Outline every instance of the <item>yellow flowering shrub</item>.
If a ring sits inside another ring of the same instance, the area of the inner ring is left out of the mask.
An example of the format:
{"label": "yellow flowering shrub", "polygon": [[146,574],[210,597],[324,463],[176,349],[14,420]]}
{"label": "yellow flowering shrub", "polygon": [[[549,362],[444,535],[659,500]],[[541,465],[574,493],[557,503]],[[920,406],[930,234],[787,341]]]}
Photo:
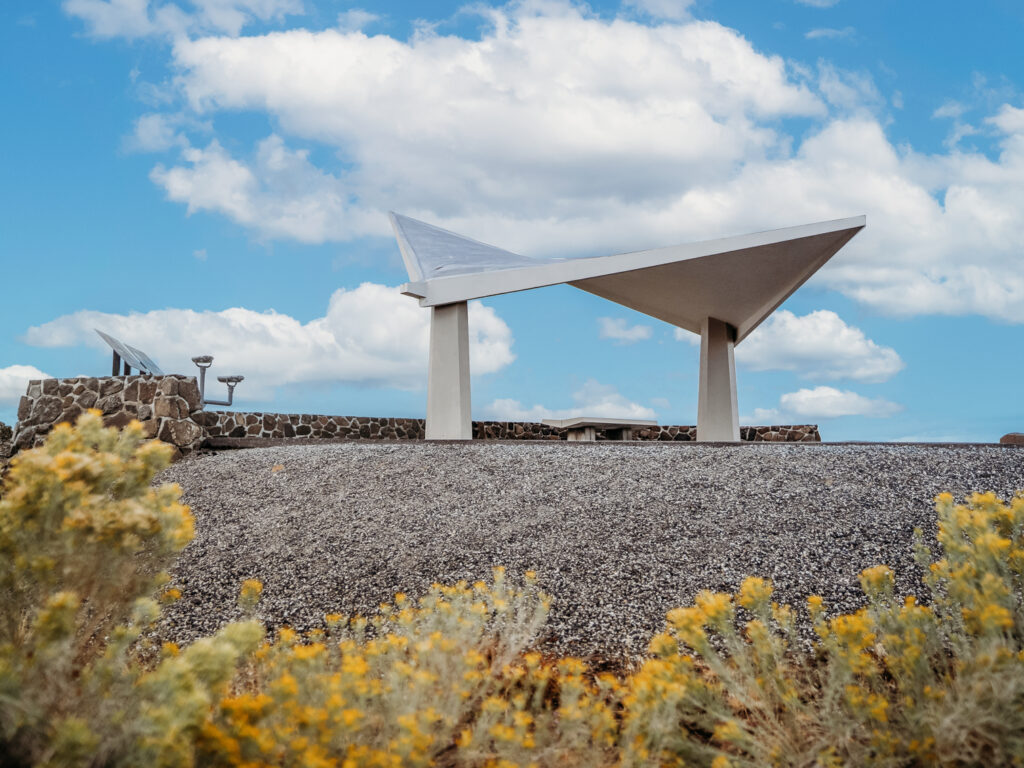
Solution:
{"label": "yellow flowering shrub", "polygon": [[425,766],[454,762],[473,765],[526,765],[538,761],[561,765],[597,765],[609,761],[616,725],[603,688],[587,677],[586,667],[576,659],[549,661],[527,650],[547,615],[548,601],[529,576],[524,587],[512,586],[498,567],[491,583],[436,585],[417,602],[400,593],[372,619],[327,615],[326,628],[301,635],[284,628],[255,652],[234,695],[224,698],[198,739],[201,762],[208,765],[382,766]]}
{"label": "yellow flowering shrub", "polygon": [[[755,766],[776,765],[1024,765],[1024,495],[1004,503],[991,494],[974,494],[965,505],[956,505],[948,493],[936,498],[941,556],[937,561],[918,535],[917,560],[925,571],[926,606],[912,596],[896,597],[892,570],[883,565],[867,569],[859,576],[868,604],[856,613],[827,618],[822,598],[811,595],[806,606],[818,640],[812,652],[805,652],[794,632],[793,609],[773,602],[770,582],[748,577],[735,595],[698,593],[694,606],[670,611],[665,632],[651,641],[651,658],[625,684],[620,742],[625,763]],[[747,612],[740,621],[737,604]]]}
{"label": "yellow flowering shrub", "polygon": [[[136,422],[121,432],[104,428],[98,411],[81,416],[75,427],[58,424],[43,446],[14,457],[0,497],[0,765],[192,765],[194,734],[234,675],[237,659],[261,641],[262,629],[255,623],[234,625],[178,654],[168,648],[164,660],[143,666],[136,657],[148,651],[139,636],[160,614],[154,595],[169,579],[164,570],[193,536],[193,520],[176,486],[150,487],[151,480],[169,461],[169,448],[157,442],[143,442],[141,428]],[[173,600],[178,591],[169,587],[159,597]]]}
{"label": "yellow flowering shrub", "polygon": [[[327,614],[323,628],[303,633],[282,627],[267,641],[256,622],[241,622],[183,649],[172,643],[152,647],[145,634],[165,604],[181,597],[163,571],[192,536],[192,520],[175,487],[151,488],[153,474],[167,464],[166,448],[143,442],[135,424],[117,434],[92,413],[55,430],[44,446],[16,458],[0,498],[0,765],[100,766],[441,766],[475,768],[526,766],[811,766],[1024,765],[1024,495],[1005,503],[990,494],[974,495],[960,506],[946,493],[936,499],[939,550],[933,555],[918,533],[917,558],[925,573],[921,599],[896,595],[894,575],[886,565],[867,569],[859,576],[867,605],[853,614],[831,615],[821,597],[810,596],[804,609],[777,603],[771,581],[752,576],[733,594],[702,590],[691,605],[671,610],[641,666],[628,675],[596,674],[579,659],[545,657],[533,648],[551,605],[532,572],[514,584],[499,567],[489,582],[437,584],[417,600],[400,593],[371,617]],[[260,599],[262,583],[250,579],[240,585],[239,604],[251,613]],[[810,648],[796,631],[797,610],[806,610],[817,640]]]}

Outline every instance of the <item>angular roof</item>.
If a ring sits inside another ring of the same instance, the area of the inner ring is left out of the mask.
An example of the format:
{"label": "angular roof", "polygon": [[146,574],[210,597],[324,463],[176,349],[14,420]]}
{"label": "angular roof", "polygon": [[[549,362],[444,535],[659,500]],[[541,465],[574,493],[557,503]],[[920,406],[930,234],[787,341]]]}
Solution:
{"label": "angular roof", "polygon": [[411,282],[402,287],[402,292],[420,299],[421,306],[435,306],[540,287],[565,283],[698,334],[704,317],[713,317],[737,328],[737,342],[742,340],[867,224],[863,216],[612,256],[565,259],[537,259],[506,251],[399,214],[389,214]]}

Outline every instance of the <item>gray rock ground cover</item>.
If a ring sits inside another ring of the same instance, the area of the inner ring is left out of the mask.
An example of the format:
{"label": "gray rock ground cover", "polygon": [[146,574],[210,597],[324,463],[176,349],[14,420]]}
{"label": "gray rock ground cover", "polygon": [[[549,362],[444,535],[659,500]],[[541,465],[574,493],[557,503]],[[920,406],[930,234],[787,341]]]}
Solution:
{"label": "gray rock ground cover", "polygon": [[782,601],[802,604],[808,594],[821,594],[834,611],[851,611],[862,603],[856,575],[870,565],[885,563],[896,569],[898,591],[918,592],[920,575],[912,559],[912,532],[919,526],[934,540],[933,496],[944,490],[960,497],[974,490],[991,490],[1005,498],[1024,487],[1024,450],[1012,447],[758,444],[735,446],[681,444],[374,444],[360,443],[254,449],[185,459],[157,479],[180,483],[197,519],[197,536],[180,557],[173,574],[185,597],[169,609],[159,634],[185,643],[237,617],[236,596],[242,579],[259,578],[265,585],[259,616],[270,626],[285,624],[301,629],[320,626],[324,612],[371,613],[395,592],[422,593],[435,581],[488,578],[493,565],[506,565],[511,575],[533,568],[555,601],[544,643],[552,650],[623,659],[640,654],[670,608],[689,603],[698,589],[734,590],[745,575],[770,576]]}

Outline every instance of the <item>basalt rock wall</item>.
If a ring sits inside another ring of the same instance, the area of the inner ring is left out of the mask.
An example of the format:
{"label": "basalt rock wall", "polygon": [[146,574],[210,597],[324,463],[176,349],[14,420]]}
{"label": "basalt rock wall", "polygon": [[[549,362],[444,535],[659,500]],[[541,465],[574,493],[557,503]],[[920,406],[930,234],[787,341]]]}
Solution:
{"label": "basalt rock wall", "polygon": [[[176,375],[152,376],[150,375],[32,380],[18,408],[18,422],[12,436],[5,438],[4,425],[0,425],[0,456],[38,445],[55,424],[73,421],[87,409],[99,409],[107,426],[123,427],[134,419],[140,420],[147,438],[155,438],[174,446],[178,456],[198,449],[207,438],[251,438],[380,440],[413,440],[425,438],[424,419],[381,417],[362,417],[203,410],[196,377]],[[485,440],[564,440],[568,431],[534,422],[478,421],[473,423],[473,438]],[[791,442],[820,442],[820,435],[815,425],[741,427],[742,441]],[[633,430],[633,440],[690,442],[696,439],[696,426],[658,426]],[[600,429],[596,431],[596,440],[607,440],[610,436]]]}
{"label": "basalt rock wall", "polygon": [[193,418],[202,412],[198,385],[195,377],[176,375],[153,376],[135,375],[128,376],[33,380],[29,383],[26,395],[21,398],[18,411],[18,421],[13,437],[13,449],[17,451],[38,445],[54,426],[62,422],[73,422],[87,409],[98,409],[102,414],[105,425],[121,428],[136,419],[141,422],[146,437],[158,439],[171,445],[183,454],[198,448],[206,435]]}
{"label": "basalt rock wall", "polygon": [[[209,437],[254,438],[328,438],[354,440],[379,439],[386,440],[423,439],[425,435],[425,420],[382,417],[355,417],[300,414],[283,414],[256,412],[208,411],[194,416]],[[495,421],[474,421],[473,426],[473,439],[530,440],[565,440],[567,430],[533,422]],[[816,425],[741,427],[742,441],[785,442],[820,442],[821,438]],[[666,426],[634,429],[632,439],[656,441],[696,441],[696,426]],[[596,440],[609,440],[605,430],[597,429]]]}
{"label": "basalt rock wall", "polygon": [[0,471],[2,471],[12,450],[13,429],[5,423],[0,422]]}
{"label": "basalt rock wall", "polygon": [[195,416],[196,422],[201,425],[208,437],[308,438],[382,439],[423,439],[425,434],[425,423],[423,419],[381,417],[355,417],[301,414],[225,411],[205,411]]}

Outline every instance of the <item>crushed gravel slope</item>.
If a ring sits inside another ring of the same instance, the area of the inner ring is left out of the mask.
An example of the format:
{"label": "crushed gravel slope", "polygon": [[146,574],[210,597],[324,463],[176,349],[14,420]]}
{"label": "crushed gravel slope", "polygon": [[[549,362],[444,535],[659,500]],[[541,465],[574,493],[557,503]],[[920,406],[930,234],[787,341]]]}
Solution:
{"label": "crushed gravel slope", "polygon": [[271,626],[314,627],[326,612],[371,612],[396,591],[420,594],[434,581],[487,578],[493,565],[502,564],[513,574],[533,568],[555,601],[546,641],[554,650],[625,657],[640,653],[671,607],[688,603],[698,589],[734,590],[745,574],[771,577],[781,600],[796,603],[817,592],[836,610],[853,610],[861,603],[856,577],[863,568],[883,562],[898,570],[898,590],[915,591],[920,580],[912,561],[912,531],[917,526],[934,538],[933,496],[947,490],[960,497],[973,490],[992,490],[1005,498],[1024,486],[1024,450],[992,446],[833,445],[760,444],[756,445],[503,443],[364,443],[262,448],[195,457],[172,466],[158,480],[179,482],[197,519],[197,537],[181,555],[173,573],[185,596],[171,608],[160,634],[185,643],[237,617],[236,596],[241,580],[256,577],[265,583],[260,616]]}

